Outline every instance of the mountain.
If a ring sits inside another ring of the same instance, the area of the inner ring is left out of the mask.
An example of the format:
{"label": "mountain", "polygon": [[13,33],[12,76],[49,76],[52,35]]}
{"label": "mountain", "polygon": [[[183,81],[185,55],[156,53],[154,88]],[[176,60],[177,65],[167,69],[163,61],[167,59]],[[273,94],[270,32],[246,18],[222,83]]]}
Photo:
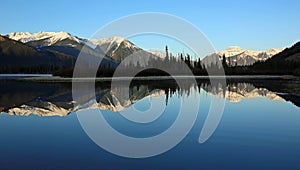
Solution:
{"label": "mountain", "polygon": [[88,41],[92,43],[94,45],[96,45],[96,47],[101,48],[101,49],[103,52],[108,54],[112,56],[114,51],[125,41],[127,42],[129,41],[124,38],[116,36],[113,37],[97,39],[88,39]]}
{"label": "mountain", "polygon": [[279,53],[273,57],[274,58],[268,60],[268,62],[272,61],[273,60],[281,60],[290,61],[299,62],[300,60],[300,42],[297,42],[297,43],[292,46],[293,47],[287,48],[280,53]]}
{"label": "mountain", "polygon": [[0,65],[2,68],[19,67],[29,67],[46,66],[48,67],[53,66],[60,67],[69,66],[71,65],[73,61],[73,57],[68,55],[55,52],[47,51],[40,51],[37,49],[27,45],[21,42],[13,40],[9,38],[0,35]]}
{"label": "mountain", "polygon": [[166,57],[166,53],[160,50],[148,50],[148,52],[150,52],[152,54],[161,58],[165,58]]}
{"label": "mountain", "polygon": [[[101,51],[97,51],[97,50],[86,45],[89,41],[86,39],[77,37],[70,34],[66,32],[41,32],[33,34],[26,32],[16,32],[8,34],[6,36],[12,39],[22,42],[39,50],[40,51],[54,51],[65,54],[73,56],[75,59],[80,53],[81,51],[82,55],[87,55],[95,57],[99,57],[103,59],[101,64],[108,65],[106,64],[115,65],[115,61],[110,57],[106,55]],[[84,46],[85,46],[84,50],[82,50]]]}
{"label": "mountain", "polygon": [[19,32],[17,33],[12,33],[5,35],[8,37],[15,40],[25,43],[42,51],[47,50],[55,51],[69,55],[70,55],[76,58],[84,47],[84,53],[87,53],[89,55],[103,58],[103,62],[111,65],[115,65],[116,63],[120,63],[123,59],[132,54],[139,51],[147,55],[151,54],[138,47],[128,40],[124,38],[115,36],[115,37],[104,38],[98,39],[87,39],[74,36],[66,32],[41,32],[33,34],[26,32]]}
{"label": "mountain", "polygon": [[264,51],[244,50],[238,46],[233,46],[229,47],[225,50],[221,51],[217,51],[213,53],[208,55],[202,60],[202,64],[206,67],[208,67],[212,65],[215,65],[217,62],[222,60],[224,54],[226,58],[226,62],[228,66],[248,66],[253,64],[256,62],[261,62],[265,61],[281,51],[283,51],[283,48],[279,48],[277,49],[273,48],[268,50],[269,51]]}
{"label": "mountain", "polygon": [[270,58],[264,62],[259,62],[254,64],[251,68],[253,70],[258,73],[261,72],[269,72],[275,74],[289,74],[300,75],[300,42],[295,43],[292,47],[286,49]]}
{"label": "mountain", "polygon": [[106,54],[110,56],[118,63],[120,63],[123,59],[137,51],[141,51],[142,49],[138,47],[126,39],[125,38],[114,36],[116,37],[104,38],[96,40],[88,40],[97,46],[96,48],[103,51]]}
{"label": "mountain", "polygon": [[[26,47],[32,51],[30,54],[26,55],[28,52],[22,48],[17,47],[13,49],[13,45],[10,45],[11,52],[18,52],[19,57],[24,54],[23,59],[18,59],[15,57],[7,57],[12,55],[10,54],[1,54],[5,56],[1,61],[2,64],[11,66],[13,64],[19,67],[27,67],[31,64],[37,66],[33,63],[39,63],[36,65],[59,65],[56,63],[60,63],[59,66],[67,69],[60,70],[52,69],[53,70],[63,72],[71,70],[71,68],[66,68],[74,64],[76,59],[79,55],[83,55],[89,65],[95,61],[94,59],[101,58],[102,60],[101,65],[107,66],[108,65],[112,68],[116,67],[120,63],[127,57],[131,55],[134,56],[130,59],[126,60],[125,65],[130,65],[130,64],[143,66],[146,65],[151,57],[158,58],[155,54],[151,53],[140,48],[125,38],[115,36],[115,37],[96,39],[88,39],[74,36],[66,32],[39,32],[34,34],[27,32],[14,32],[1,37],[16,42],[21,46]],[[58,55],[60,60],[63,57],[68,58],[70,64],[66,66],[64,62],[56,59]],[[1,73],[13,73],[6,71],[6,68],[2,68]],[[19,73],[18,69],[14,68],[14,73]],[[28,70],[21,72],[24,73],[28,73],[33,72]],[[9,47],[4,47],[8,44],[3,44],[3,49],[7,48]],[[38,58],[31,58],[34,56],[41,56]],[[11,61],[7,61],[7,58],[12,59]],[[37,70],[32,73],[39,73]],[[53,73],[52,71],[48,71],[48,73]]]}
{"label": "mountain", "polygon": [[[53,46],[62,41],[68,39],[77,43],[78,44],[82,41],[81,39],[66,32],[40,32],[33,34],[32,34],[28,32],[14,32],[7,35],[6,36],[11,39],[25,43],[27,43],[33,46]],[[69,44],[64,44],[66,46],[73,46],[73,44],[71,43]],[[59,44],[62,45],[64,45],[63,44]]]}
{"label": "mountain", "polygon": [[[158,62],[157,58],[161,59],[165,57],[165,53],[157,50],[152,50],[146,51],[124,38],[115,36],[115,37],[96,39],[88,39],[74,36],[66,32],[41,32],[33,34],[26,32],[16,32],[2,36],[2,42],[9,40],[14,43],[1,43],[1,64],[4,65],[22,67],[22,63],[26,67],[33,65],[54,65],[60,68],[72,65],[80,53],[84,55],[88,65],[94,64],[95,59],[102,58],[101,64],[105,66],[109,65],[111,70],[108,74],[99,74],[100,76],[113,74],[113,69],[125,59],[125,65],[131,67],[131,64],[143,66],[153,58]],[[228,66],[225,74],[291,74],[300,75],[300,69],[298,68],[300,57],[299,48],[299,42],[292,47],[285,50],[282,47],[277,49],[273,48],[266,51],[243,50],[240,46],[232,46],[224,50],[215,52],[206,56],[201,62],[206,68],[216,65],[221,66],[224,55]],[[66,68],[67,72],[72,74],[73,72],[71,68]],[[4,66],[0,70],[3,74]],[[234,66],[246,66],[244,67],[232,67]],[[126,58],[131,55],[133,58]],[[200,71],[199,74],[206,74]],[[15,49],[13,44],[17,44]],[[105,71],[100,70],[101,73]]]}
{"label": "mountain", "polygon": [[133,55],[134,60],[130,59],[124,64],[129,64],[129,62],[135,65],[136,65],[138,60],[140,65],[144,65],[148,62],[149,58],[149,56],[158,57],[158,56],[150,52],[146,51],[141,48],[140,48],[128,40],[124,38],[116,36],[112,37],[99,39],[98,40],[92,39],[87,40],[96,45],[97,50],[101,50],[108,55],[118,63],[122,62],[125,58],[131,55]]}

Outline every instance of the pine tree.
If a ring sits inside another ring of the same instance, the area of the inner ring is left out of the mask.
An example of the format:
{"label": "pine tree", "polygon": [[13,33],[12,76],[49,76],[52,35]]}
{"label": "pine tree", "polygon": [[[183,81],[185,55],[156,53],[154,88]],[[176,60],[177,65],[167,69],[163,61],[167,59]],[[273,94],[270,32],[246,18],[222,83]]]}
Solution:
{"label": "pine tree", "polygon": [[224,69],[228,67],[226,61],[226,59],[225,54],[223,55],[222,64]]}

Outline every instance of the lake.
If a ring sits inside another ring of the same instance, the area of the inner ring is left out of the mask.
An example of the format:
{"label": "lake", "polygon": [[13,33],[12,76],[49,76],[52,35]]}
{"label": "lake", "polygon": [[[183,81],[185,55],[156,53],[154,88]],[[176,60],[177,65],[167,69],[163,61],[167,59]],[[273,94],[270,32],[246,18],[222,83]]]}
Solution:
{"label": "lake", "polygon": [[[129,87],[125,86],[128,82],[118,82],[113,88],[108,80],[94,84],[94,96],[87,93],[82,89],[77,89],[82,95],[82,101],[78,102],[72,100],[72,82],[40,82],[28,81],[0,80],[0,133],[1,137],[0,146],[0,161],[2,169],[81,169],[85,168],[98,169],[156,169],[160,168],[183,169],[300,169],[300,81],[296,79],[286,79],[272,78],[267,80],[261,79],[232,78],[227,80],[225,84],[213,84],[207,79],[198,79],[196,83],[189,80],[183,80],[180,87],[172,80],[157,80],[149,81],[137,80],[129,83]],[[139,139],[151,139],[157,137],[153,142],[146,141],[144,145],[139,146]],[[160,138],[163,133],[169,131],[167,138]],[[111,129],[104,130],[106,122],[110,125]],[[116,132],[122,134],[113,136],[110,132]],[[180,123],[177,127],[172,128],[175,123]],[[161,148],[161,153],[155,151]]]}

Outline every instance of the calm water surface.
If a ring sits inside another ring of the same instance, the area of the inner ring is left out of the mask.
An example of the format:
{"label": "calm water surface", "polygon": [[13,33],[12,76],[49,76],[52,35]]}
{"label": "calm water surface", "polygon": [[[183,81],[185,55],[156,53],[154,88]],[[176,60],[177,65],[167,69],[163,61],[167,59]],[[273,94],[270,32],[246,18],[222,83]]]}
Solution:
{"label": "calm water surface", "polygon": [[[265,81],[261,80],[231,80],[219,87],[212,87],[208,81],[202,80],[194,84],[188,84],[183,88],[179,89],[173,81],[147,82],[132,82],[130,88],[130,97],[125,99],[120,95],[122,86],[111,89],[108,81],[96,85],[97,105],[92,107],[88,105],[83,109],[95,111],[99,109],[114,129],[125,135],[139,138],[153,136],[161,133],[170,127],[178,115],[181,99],[192,100],[200,97],[200,108],[197,119],[192,129],[184,139],[174,148],[157,156],[141,159],[136,159],[121,157],[107,152],[92,141],[82,128],[77,117],[78,111],[73,109],[71,83],[47,83],[8,81],[1,80],[0,85],[0,133],[1,137],[0,144],[0,158],[1,168],[8,169],[32,168],[37,169],[80,169],[85,168],[98,169],[102,168],[143,169],[169,168],[174,169],[231,169],[235,168],[244,169],[300,169],[300,93],[298,81],[272,80]],[[153,100],[163,103],[166,107],[164,113],[156,120],[150,123],[142,124],[130,121],[121,116],[117,111],[122,111],[133,107],[138,110],[144,111],[150,108],[150,104]],[[225,108],[220,122],[210,138],[204,143],[198,143],[200,133],[206,119],[213,98],[225,99]],[[118,104],[109,103],[114,96],[118,99]],[[189,107],[193,107],[195,103],[191,102]]]}

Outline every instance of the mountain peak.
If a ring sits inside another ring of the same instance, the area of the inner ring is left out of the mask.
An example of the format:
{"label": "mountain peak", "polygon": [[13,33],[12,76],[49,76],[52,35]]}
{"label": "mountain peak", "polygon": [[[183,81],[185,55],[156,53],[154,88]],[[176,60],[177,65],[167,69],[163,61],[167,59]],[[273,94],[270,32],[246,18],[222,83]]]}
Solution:
{"label": "mountain peak", "polygon": [[240,47],[238,46],[229,46],[225,51],[235,52],[240,51],[240,52],[244,50]]}
{"label": "mountain peak", "polygon": [[57,36],[61,36],[64,37],[62,36],[67,37],[71,36],[71,34],[67,32],[60,32],[56,33]]}
{"label": "mountain peak", "polygon": [[147,51],[154,55],[159,57],[164,58],[166,57],[166,53],[160,50],[151,50],[153,49]]}
{"label": "mountain peak", "polygon": [[113,36],[113,37],[104,38],[93,40],[91,41],[93,42],[99,45],[99,44],[112,43],[116,44],[120,44],[127,39],[125,39],[125,38],[117,36]]}
{"label": "mountain peak", "polygon": [[272,48],[268,50],[267,53],[269,54],[273,54],[274,55],[284,50],[284,48]]}
{"label": "mountain peak", "polygon": [[0,41],[5,41],[5,39],[1,34],[0,37]]}
{"label": "mountain peak", "polygon": [[126,40],[125,38],[118,36],[115,36],[107,38],[107,40],[116,41],[120,42]]}
{"label": "mountain peak", "polygon": [[49,42],[46,44],[49,46],[57,42],[58,41],[63,40],[67,38],[69,38],[78,42],[79,41],[78,39],[67,32],[40,32],[32,34],[28,32],[14,32],[12,33],[6,35],[6,36],[11,39],[25,43],[32,41],[40,40],[49,39]]}
{"label": "mountain peak", "polygon": [[7,35],[16,36],[24,36],[27,35],[25,36],[33,35],[29,32],[12,32]]}
{"label": "mountain peak", "polygon": [[225,56],[227,59],[227,64],[231,66],[237,65],[238,66],[242,66],[251,65],[256,62],[259,61],[264,61],[278,53],[282,51],[283,49],[284,48],[278,49],[274,49],[274,48],[267,51],[265,51],[245,50],[238,46],[231,46],[226,49],[227,50],[220,51],[216,51],[216,52],[206,56],[202,61],[206,67],[216,63],[221,60],[220,56],[226,55]]}

